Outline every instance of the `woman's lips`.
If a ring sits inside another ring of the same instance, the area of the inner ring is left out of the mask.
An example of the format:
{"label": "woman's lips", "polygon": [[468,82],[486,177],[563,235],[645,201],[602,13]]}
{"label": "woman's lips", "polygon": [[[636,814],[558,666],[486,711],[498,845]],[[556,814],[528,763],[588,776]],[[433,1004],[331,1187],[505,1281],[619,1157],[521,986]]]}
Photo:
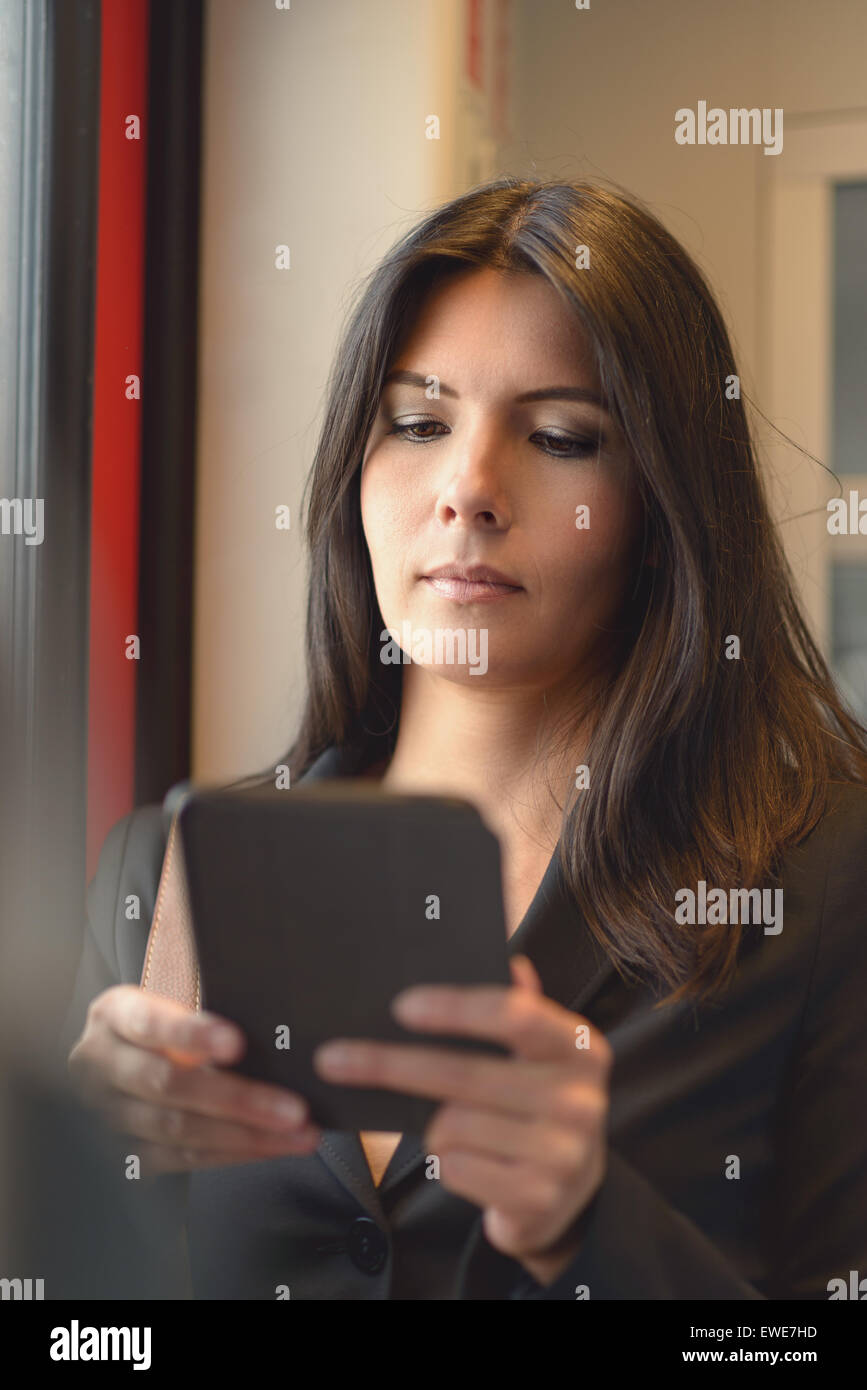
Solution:
{"label": "woman's lips", "polygon": [[489,602],[507,597],[523,591],[521,587],[500,583],[476,581],[442,576],[423,576],[425,582],[438,593],[443,596],[458,602]]}

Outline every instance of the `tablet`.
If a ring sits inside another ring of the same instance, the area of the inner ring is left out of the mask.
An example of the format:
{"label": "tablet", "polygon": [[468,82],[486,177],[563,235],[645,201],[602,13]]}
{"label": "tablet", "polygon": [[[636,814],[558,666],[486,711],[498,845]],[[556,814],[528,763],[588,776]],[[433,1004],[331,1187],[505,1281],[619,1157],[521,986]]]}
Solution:
{"label": "tablet", "polygon": [[201,977],[203,1007],[237,1023],[247,1036],[248,1048],[235,1071],[303,1094],[316,1124],[329,1129],[380,1130],[421,1133],[441,1101],[382,1089],[339,1085],[318,1076],[312,1066],[313,1051],[330,1037],[357,1037],[508,1055],[507,1049],[489,1040],[413,1032],[397,1022],[388,1007],[400,990],[415,984],[510,985],[499,842],[471,803],[459,798],[390,792],[365,779],[339,778],[281,791],[271,786],[189,792],[178,816]]}

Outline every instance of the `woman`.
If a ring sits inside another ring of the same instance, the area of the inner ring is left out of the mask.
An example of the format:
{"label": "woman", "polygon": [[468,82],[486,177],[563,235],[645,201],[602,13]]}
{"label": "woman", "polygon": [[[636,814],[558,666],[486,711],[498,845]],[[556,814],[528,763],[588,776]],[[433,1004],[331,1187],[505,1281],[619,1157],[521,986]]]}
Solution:
{"label": "woman", "polygon": [[[93,1000],[69,1063],[78,1084],[134,1142],[148,1172],[189,1174],[184,1211],[195,1296],[227,1298],[827,1298],[852,1269],[867,1272],[867,1159],[863,918],[867,875],[867,734],[845,709],[803,619],[761,487],[729,338],[707,284],[686,252],[638,202],[593,183],[529,182],[507,176],[435,210],[391,251],[366,284],[337,355],[311,480],[307,706],[288,761],[293,781],[366,774],[391,789],[469,797],[500,836],[512,988],[410,990],[395,1007],[408,1027],[493,1037],[512,1049],[507,1059],[380,1045],[356,1045],[350,1072],[316,1059],[324,1077],[421,1093],[442,1102],[424,1136],[324,1134],[305,1120],[304,1103],[219,1069],[244,1047],[238,1030],[136,989],[166,833],[158,807],[138,809],[110,833],[89,898],[89,925],[73,1017]],[[436,655],[394,662],[395,640],[459,628],[486,648],[486,670]],[[117,918],[129,892],[143,901],[138,925]]]}

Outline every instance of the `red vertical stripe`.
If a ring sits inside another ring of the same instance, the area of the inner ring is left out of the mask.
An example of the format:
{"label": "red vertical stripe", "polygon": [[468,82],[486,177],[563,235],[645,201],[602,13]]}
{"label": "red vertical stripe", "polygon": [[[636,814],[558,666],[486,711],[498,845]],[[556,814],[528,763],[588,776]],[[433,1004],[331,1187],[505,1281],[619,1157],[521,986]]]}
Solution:
{"label": "red vertical stripe", "polygon": [[[88,756],[87,873],[92,877],[104,837],[111,825],[132,807],[134,790],[135,716],[137,661],[126,659],[126,638],[137,631],[139,542],[140,400],[127,398],[127,377],[142,375],[147,110],[147,45],[149,0],[102,0],[100,128],[91,519]],[[130,117],[139,117],[139,139],[129,138]]]}
{"label": "red vertical stripe", "polygon": [[482,36],[483,20],[483,0],[466,0],[466,70],[468,78],[476,87],[483,88],[483,40]]}
{"label": "red vertical stripe", "polygon": [[494,135],[499,139],[505,139],[508,133],[510,64],[511,59],[510,50],[511,39],[510,30],[510,18],[511,0],[495,0],[493,23],[494,34],[493,45],[493,72],[491,102],[491,124]]}

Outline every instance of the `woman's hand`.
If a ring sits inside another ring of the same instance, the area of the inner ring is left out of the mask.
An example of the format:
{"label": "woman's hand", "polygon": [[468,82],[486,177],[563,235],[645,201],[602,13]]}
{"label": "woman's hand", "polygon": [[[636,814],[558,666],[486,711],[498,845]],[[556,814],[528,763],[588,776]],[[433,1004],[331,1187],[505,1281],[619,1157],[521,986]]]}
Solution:
{"label": "woman's hand", "polygon": [[[502,1059],[431,1047],[339,1039],[317,1048],[313,1063],[321,1076],[345,1084],[381,1087],[444,1100],[424,1134],[425,1149],[440,1158],[440,1178],[446,1188],[483,1208],[483,1228],[490,1245],[520,1262],[540,1284],[550,1284],[581,1248],[576,1222],[603,1181],[606,1164],[606,1136],[612,1049],[603,1035],[585,1019],[544,996],[539,978],[528,957],[511,957],[513,987],[422,987],[404,991],[393,1001],[392,1010],[404,1027],[489,1038],[512,1049],[513,1056]],[[339,1070],[325,1062],[330,1050],[340,1047],[356,1058],[355,1066]],[[410,1000],[428,1001],[423,1014],[410,1009]]]}
{"label": "woman's hand", "polygon": [[238,1061],[247,1043],[238,1026],[214,1014],[194,1013],[173,1000],[157,996],[130,984],[110,987],[91,1002],[82,1035],[69,1054],[67,1069],[81,1098],[101,1110],[112,1127],[135,1139],[143,1175],[258,1161],[281,1154],[311,1154],[320,1142],[322,1132],[307,1121],[308,1103],[294,1093],[217,1070],[216,1064]]}

